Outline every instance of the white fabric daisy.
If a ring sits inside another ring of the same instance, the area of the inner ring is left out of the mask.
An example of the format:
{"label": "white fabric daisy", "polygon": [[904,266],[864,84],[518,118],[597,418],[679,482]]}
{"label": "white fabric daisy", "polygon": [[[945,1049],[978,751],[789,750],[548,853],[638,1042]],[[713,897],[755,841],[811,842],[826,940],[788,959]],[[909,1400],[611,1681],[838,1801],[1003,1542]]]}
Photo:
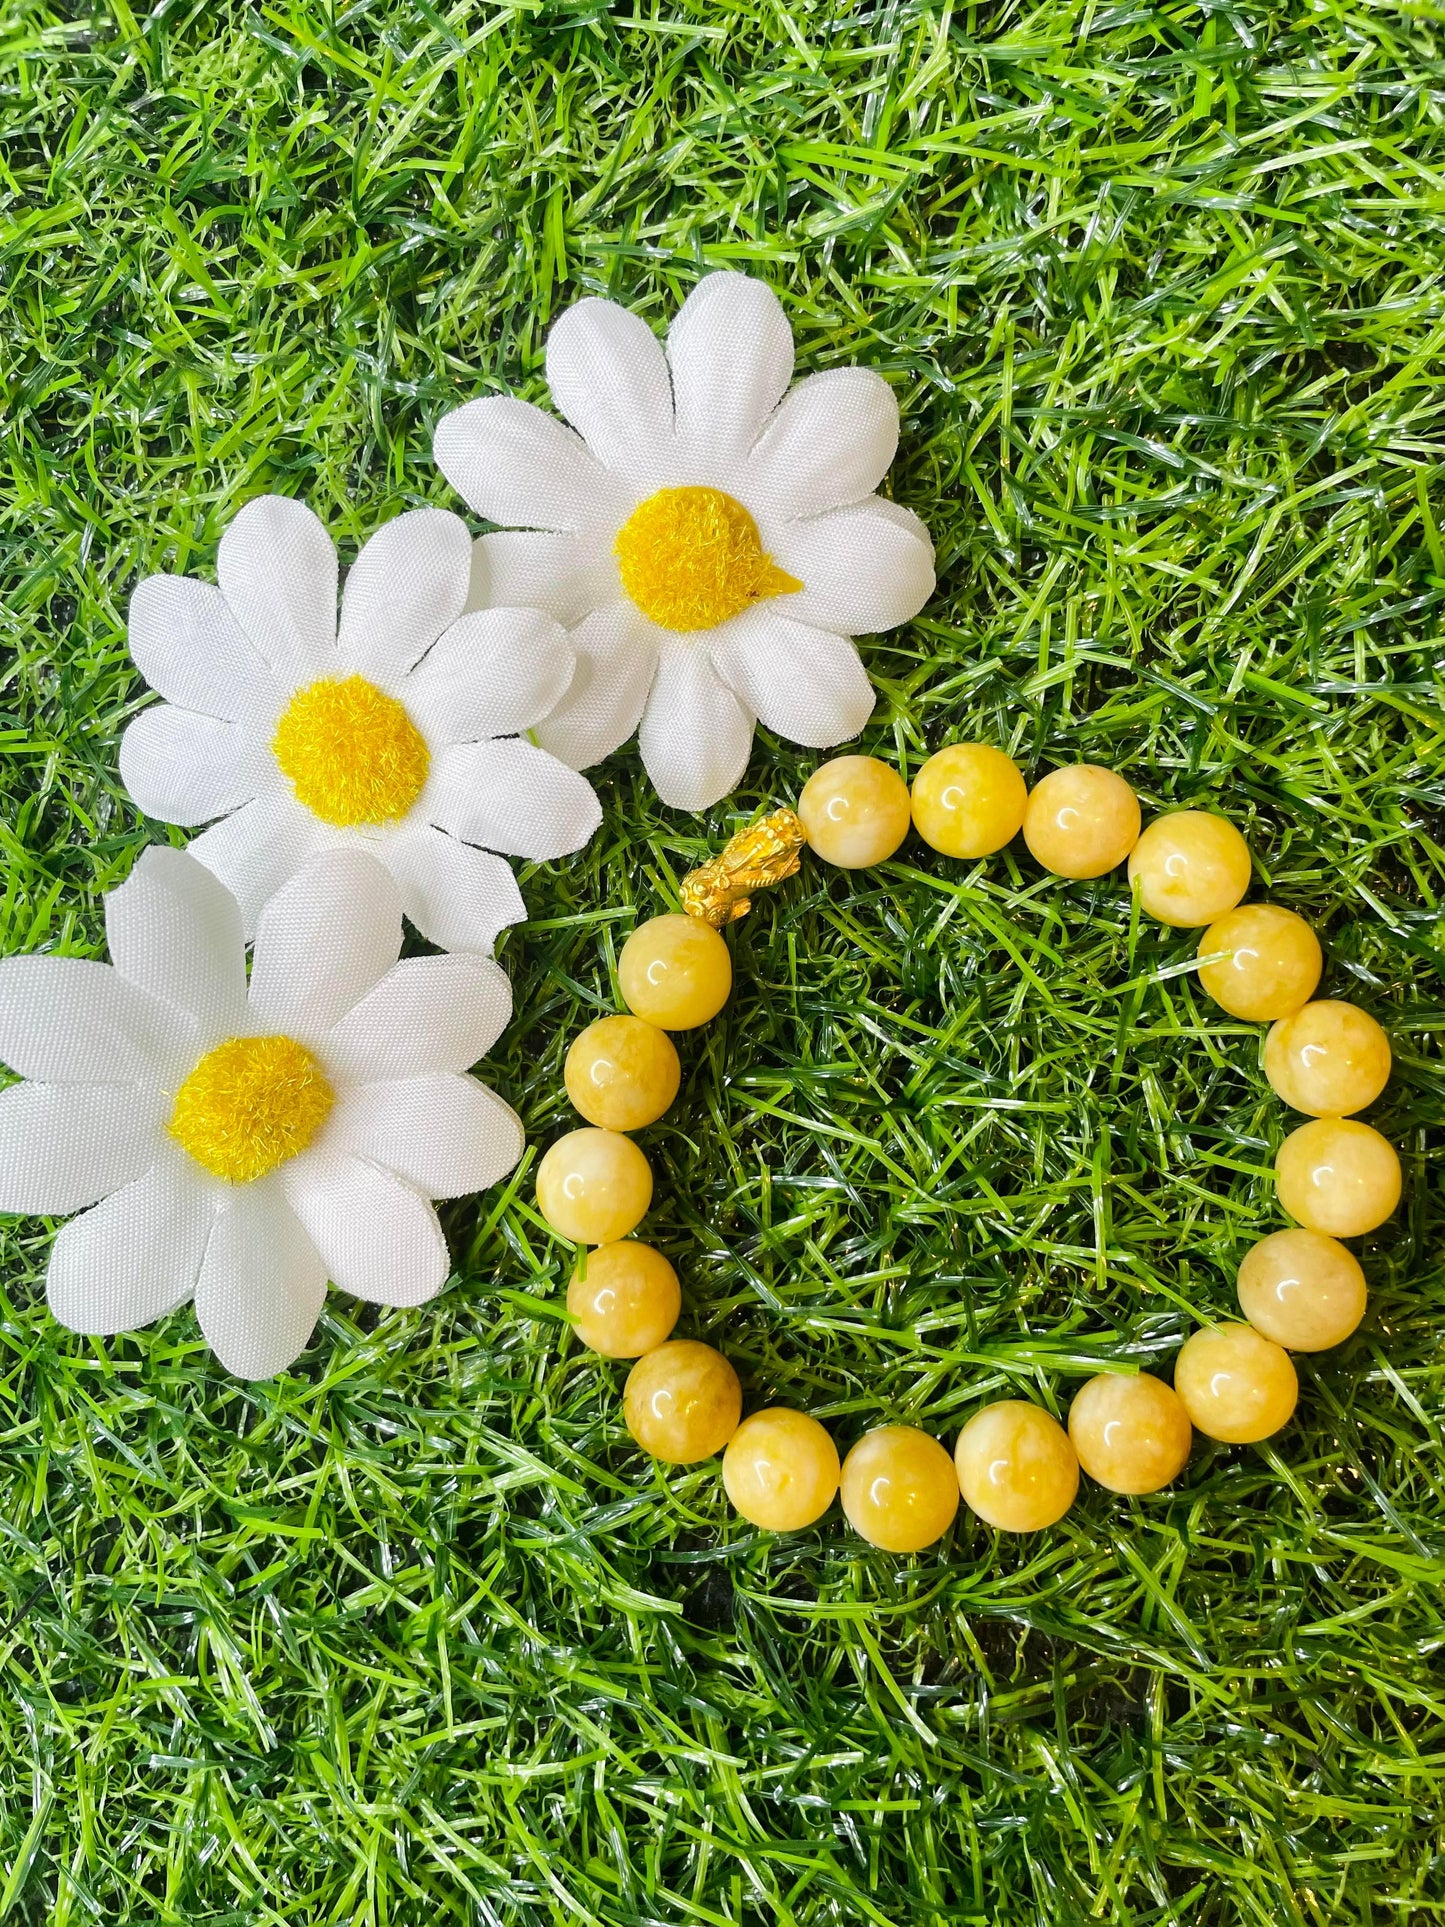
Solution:
{"label": "white fabric daisy", "polygon": [[58,1320],[80,1333],[109,1334],[146,1325],[194,1298],[201,1329],[224,1365],[244,1378],[267,1377],[289,1366],[309,1341],[330,1280],[359,1297],[392,1306],[416,1306],[439,1291],[451,1266],[432,1202],[494,1184],[521,1156],[523,1131],[513,1111],[466,1071],[498,1037],[512,1010],[509,982],[496,962],[472,954],[400,960],[401,904],[391,876],[365,852],[334,852],[317,858],[273,896],[261,915],[249,985],[240,907],[210,872],[184,852],[152,847],[105,905],[111,964],[39,955],[0,961],[0,1058],[27,1080],[0,1092],[0,1210],[51,1215],[84,1212],[58,1233],[48,1268],[48,1301]]}
{"label": "white fabric daisy", "polygon": [[537,730],[537,740],[579,770],[601,760],[640,727],[641,754],[659,796],[673,807],[704,809],[737,785],[747,765],[755,719],[794,743],[827,748],[858,733],[875,699],[851,636],[890,628],[915,616],[934,588],[933,547],[918,517],[875,494],[898,443],[898,405],[883,378],[859,366],[826,370],[789,388],[794,362],[792,335],[780,303],[764,284],[733,272],[706,276],[682,305],[663,347],[640,317],[608,301],[588,297],[561,316],[549,335],[545,365],[552,396],[577,433],[533,406],[504,396],[475,400],[442,418],[434,438],[435,459],[470,507],[502,528],[477,543],[471,604],[516,603],[541,607],[569,626],[578,666],[564,697]]}
{"label": "white fabric daisy", "polygon": [[546,714],[569,685],[574,664],[564,631],[538,610],[495,607],[466,614],[472,542],[460,517],[431,508],[404,513],[371,536],[348,574],[337,623],[338,562],[335,547],[319,518],[299,502],[269,495],[248,503],[218,545],[218,587],[190,577],[155,575],[140,582],[131,603],[128,640],[138,669],[167,702],[144,710],[125,732],[120,754],[121,779],[145,814],[184,827],[213,823],[189,848],[240,901],[248,935],[269,896],[322,849],[363,847],[383,862],[397,881],[405,913],[426,938],[445,949],[489,951],[499,931],[527,914],[506,855],[547,861],[582,847],[600,822],[598,799],[577,771],[519,735]]}

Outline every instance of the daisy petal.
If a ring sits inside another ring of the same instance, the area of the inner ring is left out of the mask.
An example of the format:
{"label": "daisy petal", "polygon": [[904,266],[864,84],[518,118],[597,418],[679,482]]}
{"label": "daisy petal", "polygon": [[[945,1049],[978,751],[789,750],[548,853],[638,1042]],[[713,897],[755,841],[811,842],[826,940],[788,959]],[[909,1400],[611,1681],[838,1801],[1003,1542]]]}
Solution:
{"label": "daisy petal", "polygon": [[874,709],[875,695],[854,643],[846,637],[807,627],[773,611],[766,602],[727,627],[727,642],[714,648],[713,657],[720,674],[766,727],[792,742],[815,748],[829,747],[857,735]]}
{"label": "daisy petal", "polygon": [[258,794],[256,766],[234,725],[161,702],[143,711],[126,729],[119,750],[120,778],[137,806],[147,816],[185,827],[194,827],[232,812]]}
{"label": "daisy petal", "polygon": [[134,663],[151,688],[182,708],[230,721],[269,711],[275,705],[277,693],[268,665],[246,637],[217,586],[189,577],[161,574],[142,579],[131,598],[127,638]]}
{"label": "daisy petal", "polygon": [[527,912],[511,867],[498,855],[475,848],[428,824],[388,840],[386,858],[401,894],[405,915],[424,938],[448,951],[489,955],[501,930],[525,920]]}
{"label": "daisy petal", "polygon": [[573,676],[563,698],[535,730],[537,744],[574,769],[586,769],[616,751],[636,730],[656,671],[658,650],[648,625],[628,602],[614,602],[592,614],[567,637],[576,656]]}
{"label": "daisy petal", "polygon": [[935,583],[932,545],[917,518],[893,504],[874,498],[810,520],[786,526],[773,541],[774,561],[805,584],[803,591],[788,599],[788,614],[803,623],[852,635],[888,629],[910,620],[927,602]]}
{"label": "daisy petal", "polygon": [[554,707],[568,686],[574,664],[565,631],[547,616],[534,609],[495,608],[464,616],[452,625],[395,692],[431,743],[469,742],[513,733],[534,723]]}
{"label": "daisy petal", "polygon": [[102,1337],[144,1326],[185,1303],[193,1294],[215,1221],[215,1196],[190,1173],[181,1155],[161,1157],[147,1173],[61,1229],[52,1249],[47,1275],[47,1299],[53,1315],[70,1330]]}
{"label": "daisy petal", "polygon": [[162,1000],[192,1014],[200,1025],[197,1045],[201,1050],[245,1028],[247,1009],[245,942],[239,905],[217,878],[191,855],[159,845],[145,849],[127,881],[104,900],[109,955],[121,976]]}
{"label": "daisy petal", "polygon": [[640,726],[640,749],[647,772],[661,800],[672,807],[697,811],[707,808],[737,786],[747,767],[753,732],[752,717],[713,671],[705,649],[689,643],[663,655]]}
{"label": "daisy petal", "polygon": [[332,1027],[320,1048],[327,1069],[346,1081],[367,1086],[377,1081],[466,1070],[480,1059],[500,1035],[512,1013],[510,980],[498,964],[482,956],[452,955],[401,960]]}
{"label": "daisy petal", "polygon": [[384,977],[398,958],[402,940],[400,899],[392,878],[375,857],[361,851],[337,849],[316,858],[269,899],[258,921],[250,984],[250,1017],[254,1034],[282,1033],[305,1041],[318,1039]]}
{"label": "daisy petal", "polygon": [[604,470],[574,432],[536,407],[510,397],[483,397],[451,412],[436,425],[433,448],[438,467],[476,513],[504,526],[559,531],[590,529],[603,523],[619,524],[633,505],[629,490]]}
{"label": "daisy petal", "polygon": [[489,607],[537,608],[568,627],[581,619],[590,609],[618,594],[618,571],[605,542],[571,534],[508,529],[479,537],[473,546],[471,587],[467,605],[468,612]]}
{"label": "daisy petal", "polygon": [[293,1208],[321,1254],[332,1282],[357,1297],[389,1306],[415,1306],[435,1296],[451,1272],[447,1246],[434,1210],[420,1192],[401,1178],[342,1150],[303,1156],[285,1168],[285,1186]]}
{"label": "daisy petal", "polygon": [[223,1366],[239,1377],[252,1380],[271,1377],[292,1365],[309,1342],[326,1296],[326,1265],[287,1202],[280,1184],[264,1180],[233,1188],[217,1218],[195,1286],[196,1313],[203,1333]]}
{"label": "daisy petal", "polygon": [[371,1085],[351,1093],[338,1109],[327,1140],[398,1175],[431,1198],[453,1198],[480,1191],[493,1185],[516,1165],[526,1142],[517,1115],[485,1085],[466,1075],[436,1075]]}
{"label": "daisy petal", "polygon": [[138,1083],[161,1088],[173,1074],[183,1074],[195,1059],[195,1022],[128,981],[110,965],[88,960],[35,955],[0,960],[0,1059],[22,1077],[58,1084]]}
{"label": "daisy petal", "polygon": [[898,503],[880,495],[873,495],[858,503],[851,505],[861,516],[889,524],[898,530],[910,535],[928,549],[931,561],[933,554],[933,544],[927,526],[915,512]]}
{"label": "daisy petal", "polygon": [[791,329],[778,299],[764,283],[738,273],[725,272],[708,275],[697,284],[671,324],[666,350],[673,377],[678,441],[704,460],[743,458],[785,392],[793,373],[794,353]]}
{"label": "daisy petal", "polygon": [[891,388],[877,373],[861,367],[842,367],[810,376],[791,389],[751,452],[747,464],[748,483],[791,520],[859,501],[873,492],[885,476],[896,452],[900,414]]}
{"label": "daisy petal", "polygon": [[402,513],[378,530],[364,545],[346,579],[336,646],[343,665],[391,690],[463,611],[470,585],[471,537],[462,518],[443,510],[427,508]]}
{"label": "daisy petal", "polygon": [[324,525],[305,504],[270,494],[249,502],[229,524],[218,547],[217,570],[221,592],[241,627],[271,666],[291,678],[323,673],[335,644],[338,572],[336,549]]}
{"label": "daisy petal", "polygon": [[588,296],[566,311],[553,326],[546,343],[546,375],[553,399],[601,463],[626,475],[640,492],[649,493],[662,484],[673,439],[673,402],[667,364],[661,345],[646,322],[631,310],[606,300]]}
{"label": "daisy petal", "polygon": [[171,1100],[159,1091],[124,1085],[99,1086],[22,1083],[0,1092],[0,1211],[55,1216],[81,1210],[146,1174],[157,1157],[157,1136],[171,1108]]}
{"label": "daisy petal", "polygon": [[421,804],[434,824],[467,842],[532,860],[551,860],[582,848],[601,823],[601,807],[587,779],[542,750],[516,737],[478,743],[448,745],[437,753]]}
{"label": "daisy petal", "polygon": [[261,796],[188,843],[186,854],[202,863],[239,902],[246,936],[253,934],[259,913],[269,898],[323,847],[321,826],[283,791]]}

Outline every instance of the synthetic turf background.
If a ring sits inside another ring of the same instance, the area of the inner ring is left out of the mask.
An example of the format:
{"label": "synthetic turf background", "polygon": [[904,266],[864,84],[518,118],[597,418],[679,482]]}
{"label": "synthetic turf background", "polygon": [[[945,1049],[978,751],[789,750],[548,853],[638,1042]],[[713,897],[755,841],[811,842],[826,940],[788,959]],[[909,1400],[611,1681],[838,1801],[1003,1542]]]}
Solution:
{"label": "synthetic turf background", "polygon": [[[3,626],[3,947],[98,954],[101,900],[151,834],[117,787],[116,738],[144,697],[124,651],[126,599],[148,569],[211,571],[227,517],[267,488],[309,500],[346,547],[406,505],[455,502],[428,457],[438,415],[489,390],[540,398],[547,322],[583,291],[633,302],[660,328],[707,265],[763,274],[793,317],[802,371],[859,359],[895,384],[906,427],[890,490],[926,518],[939,545],[939,595],[909,632],[864,644],[881,700],[865,742],[909,770],[943,741],[983,735],[1036,770],[1079,757],[1121,767],[1153,806],[1217,805],[1247,829],[1264,892],[1319,921],[1331,992],[1354,996],[1391,1028],[1398,1070],[1374,1117],[1404,1155],[1406,1203],[1364,1250],[1373,1309],[1353,1342],[1301,1367],[1298,1421],[1263,1449],[1198,1447],[1176,1490],[1136,1503],[1087,1487],[1064,1526],[1002,1541],[968,1519],[918,1559],[873,1555],[840,1524],[769,1542],[728,1515],[714,1465],[668,1473],[628,1449],[614,1369],[579,1351],[560,1314],[568,1257],[535,1217],[530,1178],[447,1211],[457,1276],[433,1308],[380,1316],[338,1296],[294,1375],[249,1387],[219,1373],[184,1310],[143,1335],[94,1344],[57,1329],[43,1309],[44,1224],[7,1224],[0,1341],[0,1920],[33,1923],[897,1924],[1427,1922],[1445,1911],[1439,1172],[1441,957],[1445,21],[1438,9],[1355,3],[813,6],[802,0],[510,7],[436,1],[78,8],[8,0],[0,11],[0,622]],[[737,991],[724,1018],[684,1044],[684,1094],[646,1141],[659,1186],[648,1228],[685,1277],[684,1330],[724,1345],[753,1404],[786,1399],[820,1413],[842,1443],[893,1417],[951,1435],[980,1400],[1014,1393],[1057,1408],[1098,1367],[1162,1367],[1196,1319],[1230,1312],[1237,1257],[1276,1218],[1267,1167],[1289,1122],[1258,1074],[1260,1036],[1200,997],[1189,936],[1138,924],[1120,879],[1075,888],[1041,876],[1021,849],[965,866],[910,844],[875,874],[806,872],[736,931]],[[579,1024],[610,1007],[616,947],[754,807],[791,799],[816,758],[760,737],[745,790],[702,822],[657,808],[629,750],[598,773],[606,826],[585,856],[523,877],[534,920],[504,943],[519,1014],[490,1068],[540,1146],[568,1125],[559,1064]]]}

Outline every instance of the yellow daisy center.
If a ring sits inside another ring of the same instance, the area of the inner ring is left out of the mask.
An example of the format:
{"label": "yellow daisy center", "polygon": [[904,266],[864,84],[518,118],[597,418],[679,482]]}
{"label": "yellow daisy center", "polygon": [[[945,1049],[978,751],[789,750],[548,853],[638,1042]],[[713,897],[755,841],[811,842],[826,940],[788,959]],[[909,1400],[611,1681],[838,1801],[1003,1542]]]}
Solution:
{"label": "yellow daisy center", "polygon": [[334,1104],[334,1092],[320,1064],[305,1047],[285,1035],[227,1039],[204,1056],[181,1084],[167,1129],[189,1154],[214,1175],[233,1183],[246,1183],[264,1175],[307,1148]]}
{"label": "yellow daisy center", "polygon": [[689,486],[661,489],[641,503],[618,532],[614,550],[626,594],[645,615],[664,628],[686,632],[714,627],[766,598],[797,592],[804,584],[777,567],[763,549],[757,525],[748,510],[733,497],[711,487]]}
{"label": "yellow daisy center", "polygon": [[324,821],[337,826],[384,823],[406,815],[426,782],[430,758],[427,745],[401,703],[358,674],[341,679],[321,679],[296,692],[281,717],[271,746],[280,767],[290,781],[298,801]]}

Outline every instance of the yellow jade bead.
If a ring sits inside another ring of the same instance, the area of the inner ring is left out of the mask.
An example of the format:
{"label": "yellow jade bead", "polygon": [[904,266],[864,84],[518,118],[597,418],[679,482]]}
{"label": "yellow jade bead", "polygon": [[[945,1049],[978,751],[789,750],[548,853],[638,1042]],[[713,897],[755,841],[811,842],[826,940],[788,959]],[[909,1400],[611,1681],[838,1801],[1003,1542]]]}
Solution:
{"label": "yellow jade bead", "polygon": [[1369,1014],[1342,1000],[1322,1000],[1311,1003],[1273,1025],[1266,1040],[1263,1062],[1267,1079],[1281,1098],[1294,1109],[1315,1117],[1344,1117],[1367,1107],[1383,1092],[1391,1071],[1391,1048],[1385,1031]]}
{"label": "yellow jade bead", "polygon": [[1078,1490],[1079,1462],[1067,1432],[1046,1410],[1025,1400],[1004,1400],[979,1410],[962,1428],[955,1450],[956,1476],[966,1505],[988,1524],[1011,1533],[1033,1532],[1055,1524],[1068,1510]]}
{"label": "yellow jade bead", "polygon": [[663,1030],[635,1016],[616,1015],[596,1020],[582,1031],[568,1050],[563,1077],[571,1103],[591,1124],[621,1133],[640,1129],[661,1118],[678,1094],[681,1072],[676,1048]]}
{"label": "yellow jade bead", "polygon": [[959,1502],[959,1486],[953,1463],[945,1448],[928,1435],[912,1427],[892,1424],[867,1433],[853,1446],[842,1464],[840,1494],[844,1512],[856,1532],[874,1546],[889,1552],[905,1553],[921,1550],[938,1540],[953,1521]]}
{"label": "yellow jade bead", "polygon": [[839,1455],[828,1431],[810,1415],[784,1408],[767,1408],[744,1419],[727,1445],[722,1464],[723,1484],[736,1511],[753,1525],[776,1533],[793,1531],[812,1525],[827,1511],[837,1492],[840,1475]]}
{"label": "yellow jade bead", "polygon": [[1144,912],[1168,926],[1181,928],[1209,924],[1236,905],[1250,884],[1251,862],[1249,847],[1240,832],[1223,817],[1204,811],[1179,811],[1155,818],[1144,830],[1129,857],[1128,874],[1131,884],[1138,884]]}
{"label": "yellow jade bead", "polygon": [[635,1442],[653,1457],[669,1463],[688,1464],[711,1457],[726,1445],[739,1425],[742,1391],[735,1371],[726,1358],[712,1347],[694,1340],[671,1340],[644,1355],[631,1369],[624,1390],[624,1414],[627,1427]]}
{"label": "yellow jade bead", "polygon": [[543,1217],[559,1235],[581,1245],[605,1245],[624,1238],[643,1218],[651,1201],[653,1181],[647,1158],[631,1139],[604,1129],[581,1129],[564,1136],[551,1146],[537,1167],[536,1198]]}
{"label": "yellow jade bead", "polygon": [[906,837],[912,817],[909,790],[895,769],[876,758],[851,754],[825,763],[806,781],[796,807],[810,849],[823,860],[838,867],[854,869],[870,867],[892,856]]}
{"label": "yellow jade bead", "polygon": [[1367,1293],[1364,1274],[1355,1256],[1335,1239],[1307,1229],[1289,1229],[1266,1236],[1249,1250],[1240,1266],[1237,1282],[1239,1304],[1250,1324],[1268,1338],[1290,1350],[1311,1352],[1328,1349],[1342,1342],[1357,1328],[1366,1311]]}
{"label": "yellow jade bead", "polygon": [[1283,1348],[1245,1324],[1229,1323],[1196,1331],[1183,1345],[1175,1361],[1174,1384],[1194,1426],[1209,1437],[1227,1443],[1254,1443],[1276,1433],[1291,1417],[1298,1398],[1298,1382],[1293,1364]]}
{"label": "yellow jade bead", "polygon": [[1027,796],[1024,778],[1010,758],[991,745],[973,743],[948,746],[929,758],[918,771],[912,787],[912,817],[919,834],[931,847],[952,858],[979,858],[1001,849],[1018,832],[1023,820]]}
{"label": "yellow jade bead", "polygon": [[657,916],[640,925],[627,940],[618,959],[618,978],[622,996],[629,1009],[638,1017],[666,1031],[690,1030],[709,1022],[725,1006],[732,987],[732,963],[727,944],[719,932],[698,918],[679,913]]}
{"label": "yellow jade bead", "polygon": [[1384,1223],[1398,1204],[1402,1186],[1398,1156],[1386,1139],[1371,1127],[1352,1119],[1324,1118],[1300,1126],[1283,1142],[1276,1164],[1276,1187],[1279,1205],[1303,1227],[1337,1238],[1360,1236]]}
{"label": "yellow jade bead", "polygon": [[1082,1468],[1097,1483],[1116,1493],[1150,1494],[1170,1484],[1184,1468],[1191,1450],[1192,1430],[1189,1415],[1177,1393],[1160,1379],[1143,1372],[1136,1375],[1102,1374],[1090,1380],[1075,1396],[1068,1417],[1068,1432]]}
{"label": "yellow jade bead", "polygon": [[578,1337],[586,1347],[606,1357],[637,1358],[665,1343],[677,1320],[681,1304],[680,1285],[674,1268],[660,1252],[643,1242],[627,1239],[605,1244],[590,1253],[569,1282],[566,1304]]}
{"label": "yellow jade bead", "polygon": [[1198,977],[1207,994],[1229,1014],[1254,1022],[1272,1022],[1292,1015],[1306,1004],[1316,988],[1323,965],[1319,942],[1308,922],[1291,911],[1268,903],[1239,906],[1209,925],[1200,941],[1199,957],[1218,956],[1217,961],[1200,965]]}
{"label": "yellow jade bead", "polygon": [[1136,794],[1125,779],[1103,766],[1084,764],[1054,770],[1045,775],[1028,795],[1022,826],[1026,846],[1042,867],[1054,874],[1073,879],[1096,879],[1127,859],[1140,834],[1141,814]]}

